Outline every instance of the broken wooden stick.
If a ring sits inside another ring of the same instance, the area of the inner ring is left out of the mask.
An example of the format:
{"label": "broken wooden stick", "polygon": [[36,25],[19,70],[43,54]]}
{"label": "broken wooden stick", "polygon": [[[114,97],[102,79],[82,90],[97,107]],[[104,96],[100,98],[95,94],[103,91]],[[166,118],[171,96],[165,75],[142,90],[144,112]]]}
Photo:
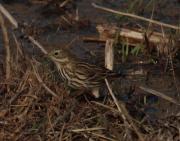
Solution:
{"label": "broken wooden stick", "polygon": [[[106,42],[107,39],[113,39],[118,34],[120,36],[121,40],[127,40],[127,38],[129,42],[128,44],[132,46],[136,46],[139,43],[141,43],[145,41],[145,34],[147,34],[147,36],[149,43],[153,44],[154,46],[161,45],[169,43],[169,39],[166,35],[166,37],[162,34],[158,32],[152,32],[148,34],[141,30],[137,29],[120,28],[116,26],[110,25],[97,25],[97,27],[96,27],[99,33],[99,38],[94,36],[88,37],[82,37],[83,41],[88,42],[95,42],[102,43]],[[180,38],[179,41],[177,42],[180,42]]]}
{"label": "broken wooden stick", "polygon": [[[172,54],[175,54],[178,49],[180,49],[180,39],[171,39],[169,34],[165,36],[164,34],[157,32],[152,32],[146,33],[146,32],[139,29],[132,29],[124,28],[120,28],[114,25],[109,25],[105,24],[103,25],[97,25],[97,27],[96,27],[99,33],[99,38],[93,37],[88,37],[84,38],[84,41],[95,42],[105,43],[107,39],[115,39],[118,35],[120,39],[120,43],[125,44],[129,43],[127,44],[131,47],[135,47],[140,44],[142,44],[146,45],[155,50],[160,54],[164,55],[168,55],[170,52],[170,50]],[[171,45],[171,49],[170,47]]]}
{"label": "broken wooden stick", "polygon": [[[114,38],[116,34],[119,34],[120,37],[125,39],[126,38],[130,39],[130,44],[134,44],[144,40],[145,36],[144,38],[145,33],[144,32],[139,30],[140,31],[136,30],[138,29],[134,30],[126,28],[120,28],[116,26],[110,25],[97,25],[97,27],[96,27],[100,35],[100,39],[103,40],[103,39],[106,40],[108,38]],[[149,36],[148,34],[148,39],[150,43],[156,44],[167,43],[169,42],[169,39],[163,36],[161,33],[157,32],[152,32]]]}
{"label": "broken wooden stick", "polygon": [[109,39],[106,41],[105,50],[105,67],[110,70],[113,70],[114,58],[114,47],[113,43],[114,45],[114,40],[113,39]]}

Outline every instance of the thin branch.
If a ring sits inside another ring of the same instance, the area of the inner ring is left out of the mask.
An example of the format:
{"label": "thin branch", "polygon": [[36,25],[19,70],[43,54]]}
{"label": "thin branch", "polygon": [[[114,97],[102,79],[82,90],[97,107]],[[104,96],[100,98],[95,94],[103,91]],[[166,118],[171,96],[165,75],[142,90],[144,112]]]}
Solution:
{"label": "thin branch", "polygon": [[59,140],[59,141],[63,141],[63,134],[65,126],[65,123],[64,123],[61,129]]}
{"label": "thin branch", "polygon": [[49,109],[47,112],[47,116],[50,127],[50,128],[52,131],[54,135],[55,138],[55,133],[53,123],[52,125],[51,119],[49,113]]}
{"label": "thin branch", "polygon": [[150,93],[161,98],[166,100],[177,105],[180,105],[180,103],[174,99],[162,93],[152,89],[141,86],[139,86],[139,88],[146,92]]}
{"label": "thin branch", "polygon": [[119,113],[119,111],[114,108],[111,107],[107,105],[105,105],[101,103],[94,101],[90,101],[93,103],[99,106],[103,107],[112,111],[113,112]]}
{"label": "thin branch", "polygon": [[100,130],[104,130],[106,128],[100,127],[96,127],[92,128],[88,128],[76,129],[71,130],[72,132],[76,132],[76,133],[80,132],[89,131],[93,131]]}
{"label": "thin branch", "polygon": [[179,87],[177,83],[176,74],[174,68],[173,59],[171,54],[170,53],[169,57],[171,65],[172,71],[174,82],[178,95],[179,97],[180,95],[180,91]]}
{"label": "thin branch", "polygon": [[91,134],[98,137],[106,140],[107,141],[117,141],[117,140],[104,136],[104,135],[92,132],[91,133]]}
{"label": "thin branch", "polygon": [[70,47],[73,43],[79,39],[79,36],[77,36],[71,40],[65,47]]}
{"label": "thin branch", "polygon": [[71,1],[70,0],[66,0],[62,2],[59,7],[61,8],[65,6],[67,4],[69,4],[67,3]]}
{"label": "thin branch", "polygon": [[134,123],[133,124],[133,120],[132,117],[131,117],[123,104],[119,102],[118,101],[113,93],[111,88],[107,79],[105,77],[105,82],[107,86],[109,92],[114,101],[114,102],[116,105],[118,109],[118,110],[122,117],[126,124],[127,122],[134,130],[138,137],[140,141],[144,141],[144,139],[142,133],[140,133],[138,129]]}
{"label": "thin branch", "polygon": [[118,110],[122,117],[124,121],[127,121],[126,117],[123,112],[122,108],[122,104],[120,107],[120,105],[113,93],[111,88],[110,87],[109,83],[108,82],[106,78],[105,81],[105,82],[107,86],[109,92],[114,101],[114,102],[116,105],[118,109]]}
{"label": "thin branch", "polygon": [[18,40],[17,39],[16,35],[13,33],[12,34],[14,39],[17,49],[21,56],[24,56],[23,53],[21,46]]}
{"label": "thin branch", "polygon": [[31,36],[28,36],[28,39],[40,49],[44,54],[48,54],[44,47],[37,41]]}
{"label": "thin branch", "polygon": [[14,28],[18,28],[18,24],[14,17],[8,12],[9,11],[5,9],[1,3],[0,6],[0,10],[3,15],[7,18],[14,27]]}
{"label": "thin branch", "polygon": [[6,52],[6,60],[5,58],[6,66],[6,79],[9,79],[10,77],[10,51],[9,40],[8,33],[7,29],[5,25],[4,19],[1,13],[0,14],[0,24],[2,31],[4,43],[4,47]]}
{"label": "thin branch", "polygon": [[33,68],[34,73],[37,79],[42,86],[52,95],[56,97],[58,97],[58,95],[54,92],[47,86],[46,85],[41,78],[36,68],[33,64],[33,62],[31,62],[31,64]]}
{"label": "thin branch", "polygon": [[141,20],[152,23],[152,24],[156,24],[162,26],[170,28],[177,30],[180,30],[180,27],[164,23],[154,20],[146,18],[136,15],[128,13],[126,13],[118,11],[111,9],[101,6],[98,5],[94,3],[92,3],[92,6],[98,9],[99,9],[109,12],[116,14],[125,16],[138,19]]}

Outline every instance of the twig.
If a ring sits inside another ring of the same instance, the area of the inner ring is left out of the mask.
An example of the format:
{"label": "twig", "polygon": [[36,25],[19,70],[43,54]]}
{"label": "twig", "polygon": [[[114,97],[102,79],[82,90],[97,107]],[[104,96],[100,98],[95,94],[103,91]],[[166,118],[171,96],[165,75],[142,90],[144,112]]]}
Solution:
{"label": "twig", "polygon": [[42,45],[31,36],[28,36],[28,39],[40,49],[44,54],[49,54],[47,52]]}
{"label": "twig", "polygon": [[2,31],[4,43],[4,45],[6,53],[6,60],[5,58],[6,66],[6,79],[8,80],[10,77],[10,49],[9,42],[8,33],[7,29],[5,25],[4,19],[1,13],[0,14],[0,23]]}
{"label": "twig", "polygon": [[17,22],[11,14],[4,8],[2,4],[0,4],[0,10],[2,14],[6,17],[15,28],[18,28],[18,23]]}
{"label": "twig", "polygon": [[17,49],[21,56],[23,56],[23,54],[19,41],[17,39],[16,35],[13,33],[12,32],[14,40],[16,44]]}
{"label": "twig", "polygon": [[94,3],[92,3],[92,6],[98,9],[99,9],[109,12],[116,14],[117,14],[130,17],[133,18],[134,18],[148,22],[153,23],[151,24],[156,24],[162,26],[170,28],[177,30],[180,30],[180,27],[164,23],[154,20],[146,18],[136,15],[128,13],[126,13],[118,11],[111,9],[101,6],[98,5]]}
{"label": "twig", "polygon": [[[28,39],[35,45],[46,55],[48,54],[48,53],[42,45],[36,40],[31,36],[28,36]],[[78,37],[74,38],[68,45],[65,46],[68,47],[80,37]]]}
{"label": "twig", "polygon": [[106,140],[113,141],[117,141],[117,140],[107,137],[103,135],[91,132],[92,135],[102,138]]}
{"label": "twig", "polygon": [[55,138],[55,133],[53,123],[52,125],[51,119],[49,113],[49,109],[47,112],[47,116],[50,127],[50,128],[52,131]]}
{"label": "twig", "polygon": [[93,103],[97,105],[105,108],[117,113],[119,113],[119,111],[114,108],[111,107],[107,105],[105,105],[101,103],[94,101],[90,101]]}
{"label": "twig", "polygon": [[77,133],[78,132],[91,131],[100,130],[104,130],[106,128],[100,127],[97,127],[93,128],[86,128],[82,129],[84,128],[80,129],[74,129],[70,131],[75,132]]}
{"label": "twig", "polygon": [[79,10],[80,9],[76,8],[76,12],[75,21],[77,21],[78,23],[79,19]]}
{"label": "twig", "polygon": [[180,95],[180,91],[179,87],[177,83],[175,69],[174,71],[174,66],[172,56],[170,53],[169,57],[171,65],[172,71],[174,82],[178,95],[179,97]]}
{"label": "twig", "polygon": [[[54,121],[53,123],[52,123],[55,128],[55,124],[56,125],[60,122],[64,122],[65,118],[66,120],[68,116],[69,118],[70,113],[74,110],[75,107],[77,107],[77,103],[74,101],[75,102],[71,103],[70,109],[66,111],[64,111],[63,115],[60,114]],[[46,132],[49,133],[50,130],[48,128]]]}
{"label": "twig", "polygon": [[[151,15],[151,21],[153,19],[155,6],[154,5],[153,3],[153,7]],[[147,32],[151,31],[150,30],[150,26],[152,26],[152,23],[150,21],[148,27]]]}
{"label": "twig", "polygon": [[36,0],[32,0],[31,3],[34,4],[41,4],[44,5],[42,4],[47,5],[48,3],[48,1],[42,1]]}
{"label": "twig", "polygon": [[67,4],[69,4],[67,3],[71,0],[66,0],[62,2],[59,7],[61,7],[61,8],[65,6]]}
{"label": "twig", "polygon": [[69,22],[69,18],[68,20],[63,14],[61,17],[68,25],[73,26],[70,20]]}
{"label": "twig", "polygon": [[93,42],[97,43],[95,42],[99,43],[103,43],[107,40],[103,39],[101,39],[97,37],[82,37],[82,40],[85,42]]}
{"label": "twig", "polygon": [[38,73],[36,68],[31,61],[31,64],[33,68],[34,73],[37,79],[42,86],[52,95],[56,97],[57,97],[59,96],[48,87],[46,85],[43,81]]}
{"label": "twig", "polygon": [[25,86],[29,77],[30,73],[30,71],[26,71],[24,74],[24,75],[21,79],[21,81],[18,85],[16,92],[15,91],[16,94],[12,96],[10,100],[9,101],[10,104],[14,102],[18,97],[18,96],[22,94],[22,90],[23,91],[28,88],[25,88]]}
{"label": "twig", "polygon": [[79,39],[79,36],[77,36],[71,40],[65,47],[70,47],[75,41]]}
{"label": "twig", "polygon": [[150,93],[161,98],[166,100],[177,105],[180,105],[180,103],[174,99],[162,93],[152,89],[141,86],[139,86],[139,88],[146,92]]}
{"label": "twig", "polygon": [[108,80],[105,78],[105,82],[107,86],[109,92],[114,101],[114,102],[116,105],[118,109],[118,110],[122,117],[126,124],[127,122],[134,130],[138,137],[140,141],[144,141],[144,139],[142,133],[140,133],[138,129],[133,122],[132,117],[131,117],[126,109],[122,103],[118,102],[114,94],[113,93],[111,88],[110,87]]}
{"label": "twig", "polygon": [[63,134],[65,126],[65,123],[64,123],[61,129],[59,140],[59,141],[63,141]]}
{"label": "twig", "polygon": [[[118,109],[118,110],[122,117],[125,122],[127,121],[126,117],[123,113],[122,108],[121,108],[119,103],[113,93],[111,88],[110,87],[109,83],[108,82],[106,78],[105,81],[105,82],[107,86],[109,92],[114,101],[114,102],[116,105]],[[122,106],[122,105],[121,104],[121,106]]]}

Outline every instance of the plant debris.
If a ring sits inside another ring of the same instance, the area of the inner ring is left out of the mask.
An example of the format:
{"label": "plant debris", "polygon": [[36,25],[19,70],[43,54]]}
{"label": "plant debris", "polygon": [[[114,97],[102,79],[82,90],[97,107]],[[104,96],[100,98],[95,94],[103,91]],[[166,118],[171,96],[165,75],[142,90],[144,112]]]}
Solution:
{"label": "plant debris", "polygon": [[[92,2],[80,0],[29,0],[25,2],[21,0],[2,0],[0,7],[1,40],[0,45],[0,141],[50,140],[69,141],[155,141],[176,141],[180,140],[180,109],[179,105],[180,101],[180,78],[179,74],[180,70],[179,31],[174,28],[170,30],[171,27],[178,27],[177,19],[178,15],[177,10],[180,10],[177,6],[180,2],[175,0],[169,1],[165,4],[162,0],[144,3],[140,0],[135,2],[110,1],[102,0],[92,6]],[[105,78],[105,85],[100,89],[101,97],[97,99],[90,94],[80,90],[74,90],[68,87],[64,84],[54,63],[48,56],[48,52],[58,47],[65,47],[81,59],[90,63],[100,66],[104,65],[104,60],[107,67],[117,72],[125,73],[125,77],[110,81]],[[143,14],[151,10],[150,14],[151,18],[141,21],[131,19],[121,15],[110,15],[101,10],[106,8],[106,6],[117,10],[119,4],[121,5],[121,9],[129,7],[125,13],[132,15],[139,14]],[[161,6],[167,9],[163,12],[173,20],[167,26],[159,25],[161,23],[169,23],[163,20],[162,9],[156,8]],[[160,15],[158,25],[152,26],[150,22],[157,23],[157,20],[153,20],[154,12]],[[136,4],[140,7],[146,7],[148,11],[136,11]],[[128,13],[128,10],[136,12],[134,14]],[[168,9],[167,5],[174,8]],[[167,15],[170,11],[172,15]]]}

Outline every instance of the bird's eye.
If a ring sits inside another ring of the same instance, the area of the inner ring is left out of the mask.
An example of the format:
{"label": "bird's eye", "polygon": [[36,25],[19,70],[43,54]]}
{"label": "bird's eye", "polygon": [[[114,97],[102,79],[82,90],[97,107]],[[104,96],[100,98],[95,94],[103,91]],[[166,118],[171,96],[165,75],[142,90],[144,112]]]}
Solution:
{"label": "bird's eye", "polygon": [[58,54],[58,52],[56,52],[53,54],[57,56]]}

